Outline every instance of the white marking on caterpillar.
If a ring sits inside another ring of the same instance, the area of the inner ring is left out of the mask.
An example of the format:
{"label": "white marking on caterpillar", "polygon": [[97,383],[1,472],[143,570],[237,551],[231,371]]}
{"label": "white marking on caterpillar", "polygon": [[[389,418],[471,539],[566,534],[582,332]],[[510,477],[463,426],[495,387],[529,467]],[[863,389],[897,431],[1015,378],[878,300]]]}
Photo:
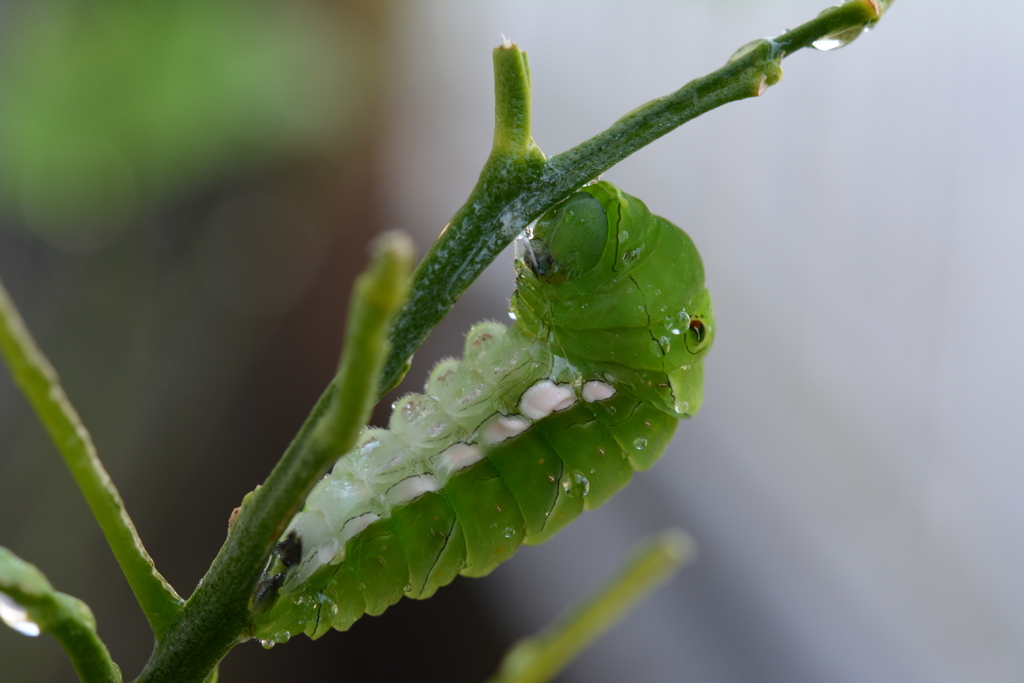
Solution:
{"label": "white marking on caterpillar", "polygon": [[404,479],[390,488],[385,495],[387,501],[392,505],[398,505],[410,502],[428,492],[438,491],[441,487],[441,483],[431,474],[420,474]]}
{"label": "white marking on caterpillar", "polygon": [[318,548],[316,557],[319,564],[323,565],[331,563],[338,553],[339,545],[337,538],[330,538],[323,542]]}
{"label": "white marking on caterpillar", "polygon": [[[317,548],[332,536],[331,530],[321,510],[314,510],[300,513],[293,522],[293,528],[297,538],[300,539],[304,548]],[[285,592],[289,592],[310,577],[322,565],[319,561],[319,551],[309,554],[286,580],[282,589]]]}
{"label": "white marking on caterpillar", "polygon": [[482,460],[484,456],[482,449],[478,445],[459,442],[451,446],[435,456],[435,472],[446,478],[455,472],[470,466]]}
{"label": "white marking on caterpillar", "polygon": [[364,455],[369,453],[376,449],[380,446],[380,442],[378,438],[375,437],[371,438],[365,443],[358,447],[358,452]]}
{"label": "white marking on caterpillar", "polygon": [[535,421],[542,419],[554,412],[559,412],[568,408],[576,402],[576,398],[570,386],[562,385],[557,385],[548,378],[537,382],[525,391],[521,398],[519,405],[520,413],[530,420]]}
{"label": "white marking on caterpillar", "polygon": [[493,445],[515,437],[522,433],[531,426],[530,422],[520,417],[499,415],[497,418],[489,422],[482,430],[480,441],[485,445]]}
{"label": "white marking on caterpillar", "polygon": [[306,548],[317,547],[323,540],[332,536],[332,531],[326,520],[324,513],[320,510],[312,510],[301,513],[297,517],[293,525],[297,536]]}
{"label": "white marking on caterpillar", "polygon": [[612,397],[616,394],[616,389],[611,385],[597,380],[593,380],[584,383],[582,391],[582,397],[585,402],[591,403],[608,399]]}
{"label": "white marking on caterpillar", "polygon": [[381,519],[377,514],[371,512],[367,512],[347,520],[338,533],[338,537],[342,546],[349,540],[357,535],[371,524]]}
{"label": "white marking on caterpillar", "polygon": [[307,509],[318,509],[325,515],[328,525],[333,528],[341,526],[350,516],[350,512],[354,509],[367,504],[373,499],[373,491],[365,481],[349,481],[333,478],[314,488],[307,501]]}
{"label": "white marking on caterpillar", "polygon": [[341,561],[344,557],[344,549],[336,538],[328,538],[316,547],[315,551],[304,560],[293,574],[288,577],[284,585],[284,590],[287,592],[306,580],[316,572],[319,568],[336,560]]}

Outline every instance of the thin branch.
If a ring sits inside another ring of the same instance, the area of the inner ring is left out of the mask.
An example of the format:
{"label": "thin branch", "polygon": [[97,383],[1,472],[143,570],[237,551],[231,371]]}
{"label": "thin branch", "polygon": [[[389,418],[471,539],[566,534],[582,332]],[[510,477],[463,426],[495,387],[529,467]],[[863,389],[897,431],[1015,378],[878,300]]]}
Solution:
{"label": "thin branch", "polygon": [[526,55],[515,45],[506,43],[493,50],[495,77],[495,131],[492,151],[468,200],[453,217],[414,273],[409,298],[396,320],[390,336],[392,347],[381,378],[380,395],[397,385],[407,370],[409,358],[431,329],[445,316],[461,293],[525,225],[511,225],[503,230],[498,227],[503,220],[515,220],[516,214],[508,211],[520,198],[524,188],[536,183],[545,169],[545,157],[532,139],[531,124],[529,70]]}
{"label": "thin branch", "polygon": [[695,546],[690,536],[679,530],[668,530],[640,543],[614,578],[536,636],[521,640],[506,654],[496,675],[488,683],[543,683],[552,679],[585,648],[604,633],[640,601],[695,557]]}
{"label": "thin branch", "polygon": [[161,637],[180,612],[183,601],[158,571],[144,547],[119,494],[98,456],[90,435],[65,393],[53,368],[33,339],[6,290],[0,281],[0,348],[15,381],[23,391],[63,458],[99,525],[157,638]]}
{"label": "thin branch", "polygon": [[405,299],[413,257],[412,243],[403,235],[392,233],[377,239],[374,261],[356,283],[347,324],[344,352],[338,374],[325,391],[291,445],[261,487],[247,495],[227,539],[195,593],[188,599],[180,618],[158,646],[138,681],[186,683],[203,681],[230,649],[249,636],[250,599],[274,546],[311,489],[340,456],[352,448],[375,402],[374,390],[388,346],[385,336],[396,311]]}
{"label": "thin branch", "polygon": [[68,654],[81,680],[86,683],[122,683],[121,673],[97,634],[94,616],[88,606],[80,600],[69,595],[55,591],[46,578],[35,566],[23,561],[6,548],[0,546],[0,615],[8,625],[26,635],[33,636],[48,632],[54,635]]}

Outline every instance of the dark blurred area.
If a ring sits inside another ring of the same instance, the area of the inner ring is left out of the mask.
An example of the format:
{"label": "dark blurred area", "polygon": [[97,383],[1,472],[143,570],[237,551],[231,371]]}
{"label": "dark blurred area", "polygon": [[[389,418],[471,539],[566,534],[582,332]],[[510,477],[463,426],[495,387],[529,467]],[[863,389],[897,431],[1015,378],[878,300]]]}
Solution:
{"label": "dark blurred area", "polygon": [[[223,541],[230,512],[269,472],[337,367],[350,282],[366,263],[366,244],[384,225],[381,149],[389,129],[388,104],[395,5],[368,0],[341,2],[175,2],[0,2],[0,274],[85,422],[151,554],[168,580],[187,597]],[[0,543],[40,568],[56,588],[85,600],[96,614],[99,630],[128,679],[134,677],[148,658],[153,638],[94,521],[40,425],[4,370],[0,375]],[[331,633],[315,646],[303,637],[267,652],[254,643],[238,647],[221,666],[221,681],[298,679],[313,676],[358,680],[480,680],[493,669],[502,648],[461,579],[427,603],[403,602],[379,618],[362,620],[347,634]],[[75,681],[72,667],[52,637],[26,638],[5,628],[0,633],[3,681]]]}

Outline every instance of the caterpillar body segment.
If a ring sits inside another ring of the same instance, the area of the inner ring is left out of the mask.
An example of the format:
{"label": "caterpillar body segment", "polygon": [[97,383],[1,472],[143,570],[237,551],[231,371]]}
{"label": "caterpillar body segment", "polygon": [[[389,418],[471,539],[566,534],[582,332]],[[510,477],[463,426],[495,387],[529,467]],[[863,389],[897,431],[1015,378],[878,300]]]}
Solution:
{"label": "caterpillar body segment", "polygon": [[520,545],[544,542],[585,510],[602,504],[660,456],[680,419],[694,414],[700,405],[703,358],[713,338],[713,319],[699,255],[686,234],[607,182],[583,188],[540,220],[517,267],[517,289],[511,302],[515,321],[509,328],[494,322],[478,323],[467,335],[463,358],[441,361],[431,373],[423,392],[397,401],[387,429],[369,429],[310,494],[302,511],[293,519],[254,597],[253,635],[280,642],[301,631],[314,638],[332,628],[344,630],[363,614],[377,615],[404,595],[423,600],[458,575],[483,576],[514,554]]}

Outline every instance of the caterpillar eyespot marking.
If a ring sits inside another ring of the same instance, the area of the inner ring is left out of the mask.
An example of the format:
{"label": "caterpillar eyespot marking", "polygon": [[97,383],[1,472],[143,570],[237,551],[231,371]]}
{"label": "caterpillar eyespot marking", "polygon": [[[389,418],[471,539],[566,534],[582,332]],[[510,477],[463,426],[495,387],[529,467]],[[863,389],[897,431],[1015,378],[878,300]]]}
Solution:
{"label": "caterpillar eyespot marking", "polygon": [[687,234],[666,220],[650,213],[642,202],[604,181],[586,186],[547,213],[535,225],[516,264],[517,286],[511,302],[513,325],[483,322],[468,331],[462,359],[445,359],[434,367],[422,392],[397,400],[387,429],[366,429],[357,443],[314,488],[287,529],[253,595],[252,633],[265,641],[302,631],[315,639],[331,628],[345,630],[363,614],[377,615],[404,596],[425,599],[459,575],[483,576],[514,554],[520,545],[544,542],[585,510],[602,505],[637,472],[650,468],[664,450],[680,418],[695,415],[702,401],[703,360],[714,338],[713,314],[699,254]]}

